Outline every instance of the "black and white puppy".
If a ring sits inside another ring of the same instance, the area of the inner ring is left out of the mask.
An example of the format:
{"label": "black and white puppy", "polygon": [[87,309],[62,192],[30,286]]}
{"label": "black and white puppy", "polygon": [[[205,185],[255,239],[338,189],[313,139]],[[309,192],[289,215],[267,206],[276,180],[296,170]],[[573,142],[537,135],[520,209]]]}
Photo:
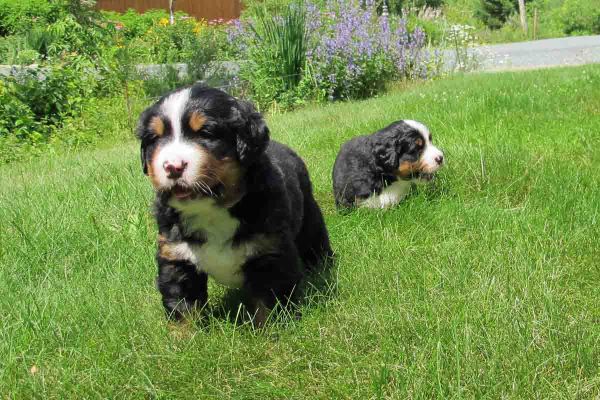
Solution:
{"label": "black and white puppy", "polygon": [[444,160],[443,152],[432,144],[432,136],[427,127],[419,122],[411,120],[402,120],[393,123],[387,127],[370,135],[358,136],[343,144],[337,156],[333,171],[333,186],[336,205],[340,207],[350,207],[359,206],[373,208],[386,208],[397,204],[408,194],[412,182],[429,181],[443,164]]}
{"label": "black and white puppy", "polygon": [[253,300],[258,322],[263,322],[267,312],[278,301],[288,303],[307,269],[319,264],[332,254],[325,224],[319,207],[314,199],[308,172],[302,160],[290,148],[270,140],[268,126],[250,102],[239,101],[222,91],[196,84],[167,94],[141,114],[137,134],[141,142],[141,160],[144,172],[148,175],[156,192],[155,213],[158,227],[157,282],[167,314],[177,319],[186,311],[203,306],[207,301],[207,276],[226,286],[245,289]]}

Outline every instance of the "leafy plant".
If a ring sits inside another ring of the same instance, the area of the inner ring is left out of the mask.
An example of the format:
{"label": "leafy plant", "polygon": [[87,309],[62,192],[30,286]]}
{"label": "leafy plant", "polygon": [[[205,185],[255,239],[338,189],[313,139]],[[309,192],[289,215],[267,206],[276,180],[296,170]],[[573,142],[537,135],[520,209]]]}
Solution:
{"label": "leafy plant", "polygon": [[566,34],[600,34],[600,6],[589,0],[565,0],[561,9],[561,18],[563,25],[563,29]]}
{"label": "leafy plant", "polygon": [[60,17],[62,11],[60,2],[43,0],[0,0],[0,35],[20,34],[25,33],[35,26],[42,25],[53,22]]}
{"label": "leafy plant", "polygon": [[41,123],[35,119],[36,117],[29,105],[22,101],[17,94],[17,89],[13,83],[5,80],[0,80],[0,137],[7,137],[10,135],[20,140],[25,140],[37,135],[38,130],[41,128]]}
{"label": "leafy plant", "polygon": [[379,8],[381,10],[384,3],[385,3],[387,7],[389,12],[395,14],[399,15],[403,15],[405,9],[414,9],[421,8],[425,6],[432,7],[440,7],[444,4],[444,0],[381,0]]}
{"label": "leafy plant", "polygon": [[491,29],[500,29],[510,16],[517,11],[517,7],[516,0],[480,0],[476,9],[474,15],[488,27]]}

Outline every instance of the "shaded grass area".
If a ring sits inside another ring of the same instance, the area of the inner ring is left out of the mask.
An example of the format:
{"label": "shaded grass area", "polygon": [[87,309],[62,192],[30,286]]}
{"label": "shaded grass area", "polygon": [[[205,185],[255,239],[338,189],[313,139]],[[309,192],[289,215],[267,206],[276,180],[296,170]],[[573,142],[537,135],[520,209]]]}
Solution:
{"label": "shaded grass area", "polygon": [[[211,311],[203,323],[170,324],[165,321],[154,282],[155,227],[148,207],[153,193],[141,173],[137,143],[0,167],[0,393],[9,398],[366,398],[531,398],[594,398],[600,395],[600,273],[599,269],[600,145],[600,65],[568,69],[460,76],[366,101],[309,108],[269,119],[273,137],[294,147],[308,163],[317,197],[325,214],[338,261],[329,291],[313,291],[300,319],[273,323],[263,333],[219,315],[229,295],[217,284],[209,287]],[[419,119],[430,126],[435,142],[444,149],[449,164],[432,186],[419,187],[405,203],[387,212],[359,211],[343,216],[334,212],[330,173],[339,144],[356,134],[374,131],[399,118]]]}

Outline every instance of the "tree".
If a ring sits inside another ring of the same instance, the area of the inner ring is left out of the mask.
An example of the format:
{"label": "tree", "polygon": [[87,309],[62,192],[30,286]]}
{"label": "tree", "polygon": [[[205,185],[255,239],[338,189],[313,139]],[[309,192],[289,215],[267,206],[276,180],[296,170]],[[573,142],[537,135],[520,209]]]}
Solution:
{"label": "tree", "polygon": [[527,26],[527,18],[525,4],[525,0],[518,0],[519,10],[520,20],[522,28],[525,34],[527,34],[528,27]]}
{"label": "tree", "polygon": [[510,16],[517,11],[517,0],[480,0],[478,7],[475,12],[475,16],[488,26],[491,29],[497,29],[501,28]]}

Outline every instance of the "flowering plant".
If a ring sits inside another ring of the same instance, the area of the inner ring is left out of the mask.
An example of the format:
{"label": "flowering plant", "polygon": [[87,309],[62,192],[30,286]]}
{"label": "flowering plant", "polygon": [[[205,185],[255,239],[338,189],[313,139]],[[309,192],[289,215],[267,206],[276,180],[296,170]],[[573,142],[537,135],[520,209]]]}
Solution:
{"label": "flowering plant", "polygon": [[[321,93],[329,98],[357,98],[370,96],[381,90],[388,81],[404,78],[427,78],[427,56],[424,50],[425,42],[425,33],[418,27],[412,32],[407,31],[407,20],[403,18],[392,20],[385,14],[378,16],[375,1],[367,0],[363,7],[358,0],[344,0],[337,2],[328,2],[320,22],[312,22],[320,34],[313,36],[314,49],[308,56],[308,61],[311,65],[315,80],[320,82]],[[314,8],[308,8],[313,15],[319,11]]]}
{"label": "flowering plant", "polygon": [[[237,21],[228,29],[229,42],[233,43],[236,51],[235,58],[245,60],[242,65],[242,74],[245,66],[250,73],[242,78],[248,78],[260,103],[264,103],[268,100],[278,102],[285,98],[297,102],[307,97],[326,100],[370,97],[383,89],[388,82],[392,80],[426,78],[432,73],[429,68],[430,57],[425,48],[425,33],[418,27],[411,32],[407,29],[407,19],[400,17],[389,17],[385,14],[378,15],[376,2],[372,0],[329,0],[322,9],[308,1],[291,5],[291,11],[301,9],[304,14],[302,34],[295,35],[299,45],[266,46],[267,41],[263,40],[257,26],[264,26],[264,21],[257,20]],[[285,15],[272,17],[271,23],[277,25],[282,32],[290,32],[290,20]],[[304,60],[301,65],[297,63],[294,71],[286,69],[286,76],[277,75],[281,65],[285,65],[292,58]],[[285,77],[291,74],[297,75],[292,89]],[[265,86],[264,82],[275,82],[279,79],[283,84],[277,87],[272,84]],[[303,48],[304,53],[301,58],[297,53],[299,48]],[[268,86],[269,93],[261,93],[261,89]],[[296,53],[292,54],[285,49],[293,49]],[[294,96],[302,98],[293,100]],[[289,42],[289,37],[283,38]]]}

